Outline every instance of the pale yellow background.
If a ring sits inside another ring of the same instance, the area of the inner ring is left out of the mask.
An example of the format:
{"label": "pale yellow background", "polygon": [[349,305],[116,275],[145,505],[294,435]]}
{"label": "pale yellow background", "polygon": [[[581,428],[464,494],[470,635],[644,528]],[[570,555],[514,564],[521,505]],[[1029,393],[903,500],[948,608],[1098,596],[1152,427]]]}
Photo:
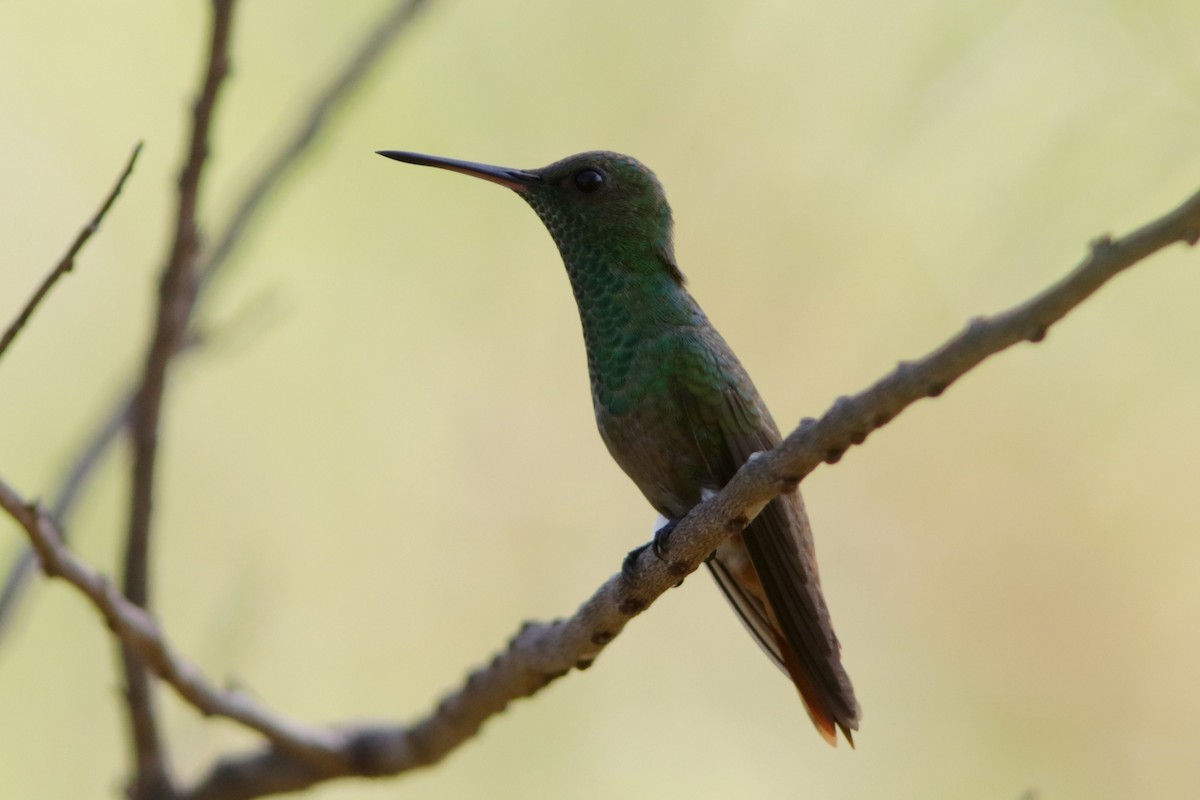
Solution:
{"label": "pale yellow background", "polygon": [[[267,296],[266,330],[246,326],[174,371],[165,420],[154,585],[159,610],[176,643],[218,681],[233,680],[300,720],[413,719],[501,645],[522,620],[567,614],[649,534],[652,512],[606,455],[592,425],[581,339],[567,282],[549,237],[519,199],[494,186],[382,160],[372,150],[397,147],[531,168],[597,146],[633,153],[658,171],[676,211],[679,258],[697,296],[742,358],[785,428],[934,346],[974,315],[999,310],[1057,279],[1101,232],[1127,232],[1200,188],[1200,6],[1190,0],[987,2],[477,2],[437,0],[255,227],[202,317],[215,331]],[[1180,798],[1200,795],[1200,312],[1200,253],[1176,248],[1118,279],[1037,345],[1007,352],[805,482],[828,596],[864,712],[858,750],[827,748],[811,729],[792,688],[748,639],[705,575],[697,575],[630,626],[594,666],[513,707],[441,766],[393,781],[326,784],[312,798],[1020,798]],[[101,199],[136,139],[148,142],[140,166],[102,231],[0,367],[0,474],[28,496],[50,495],[61,466],[141,358],[208,12],[204,2],[25,3],[0,7],[0,323],[10,318]],[[114,797],[126,766],[112,641],[79,595],[58,583],[38,586],[0,654],[0,797]],[[219,115],[203,217],[211,227],[354,37],[385,4],[255,0],[239,10],[232,76]],[[108,458],[73,527],[82,556],[113,572],[125,517],[126,451]],[[185,777],[252,739],[227,723],[204,721],[164,693],[172,756]],[[0,564],[23,539],[8,520],[0,522]]]}

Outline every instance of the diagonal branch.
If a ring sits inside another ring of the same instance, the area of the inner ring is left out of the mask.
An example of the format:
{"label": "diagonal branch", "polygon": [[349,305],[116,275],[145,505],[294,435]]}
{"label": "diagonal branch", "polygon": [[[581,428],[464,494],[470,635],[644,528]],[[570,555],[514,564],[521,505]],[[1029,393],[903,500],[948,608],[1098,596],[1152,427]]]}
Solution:
{"label": "diagonal branch", "polygon": [[774,450],[753,457],[717,495],[693,509],[677,527],[661,561],[646,547],[628,580],[619,573],[607,580],[569,619],[526,624],[489,664],[472,672],[461,689],[444,698],[426,717],[411,725],[351,725],[315,732],[286,722],[254,704],[252,714],[234,715],[224,703],[233,701],[203,684],[196,669],[172,654],[150,617],[105,588],[104,580],[65,552],[50,522],[0,481],[0,505],[22,524],[47,566],[82,590],[130,645],[184,697],[207,713],[223,713],[265,734],[271,742],[265,749],[222,759],[195,786],[179,795],[187,800],[236,800],[303,789],[333,777],[394,775],[436,763],[476,733],[484,722],[518,698],[530,696],[574,668],[586,669],[627,623],[701,563],[725,538],[742,529],[779,493],[789,490],[823,462],[835,463],[845,452],[921,398],[934,397],[987,358],[1022,341],[1040,342],[1049,328],[1120,272],[1170,244],[1200,240],[1200,196],[1199,192],[1175,210],[1117,241],[1105,237],[1094,242],[1086,259],[1058,283],[1028,301],[991,318],[976,318],[966,329],[920,360],[901,363],[892,373],[859,394],[840,398],[820,420],[806,419]]}
{"label": "diagonal branch", "polygon": [[49,273],[21,311],[0,339],[0,359],[16,338],[44,298],[61,277],[73,270],[76,258],[86,243],[97,230],[121,191],[127,179],[132,172],[143,145],[140,141],[134,148],[121,174],[102,205],[89,222],[79,233],[67,252],[53,270]]}
{"label": "diagonal branch", "polygon": [[[132,603],[145,608],[149,599],[149,554],[159,426],[169,364],[182,345],[196,297],[196,257],[200,246],[197,218],[198,197],[209,150],[209,133],[218,95],[228,71],[228,53],[234,1],[213,0],[213,13],[208,62],[198,99],[194,105],[190,147],[180,178],[173,242],[160,282],[158,315],[134,407],[132,425],[133,469],[129,527],[125,550],[123,592]],[[121,649],[127,685],[127,705],[136,761],[135,775],[129,793],[134,800],[166,796],[173,792],[164,749],[159,736],[148,674],[137,655],[130,647]]]}

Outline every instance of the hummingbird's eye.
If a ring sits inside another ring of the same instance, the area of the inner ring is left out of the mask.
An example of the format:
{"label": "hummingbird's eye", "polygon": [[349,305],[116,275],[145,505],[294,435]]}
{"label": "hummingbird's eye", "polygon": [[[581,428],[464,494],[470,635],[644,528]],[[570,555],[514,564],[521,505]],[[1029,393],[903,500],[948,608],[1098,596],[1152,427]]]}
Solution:
{"label": "hummingbird's eye", "polygon": [[591,193],[602,187],[606,180],[604,174],[597,170],[592,168],[585,168],[576,173],[574,177],[574,183],[578,190],[584,193]]}

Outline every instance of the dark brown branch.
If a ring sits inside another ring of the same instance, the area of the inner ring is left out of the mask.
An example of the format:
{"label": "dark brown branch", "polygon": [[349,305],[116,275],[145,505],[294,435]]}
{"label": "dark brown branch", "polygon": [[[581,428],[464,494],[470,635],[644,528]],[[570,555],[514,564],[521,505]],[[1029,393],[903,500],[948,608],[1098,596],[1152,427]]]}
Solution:
{"label": "dark brown branch", "polygon": [[[159,424],[168,368],[173,356],[180,350],[194,305],[197,279],[196,264],[200,236],[197,221],[198,198],[209,150],[209,135],[216,102],[228,70],[228,53],[234,1],[214,0],[208,63],[199,96],[195,103],[189,150],[180,177],[173,240],[160,281],[158,315],[137,397],[132,425],[133,469],[129,527],[125,550],[123,592],[132,603],[145,608],[149,600],[149,555]],[[135,800],[168,797],[173,794],[165,750],[159,736],[149,677],[135,651],[126,645],[122,650],[130,725],[136,759],[135,774],[128,793]]]}
{"label": "dark brown branch", "polygon": [[[1200,192],[1172,212],[1120,240],[1097,239],[1083,263],[1056,284],[1029,301],[989,319],[980,317],[941,347],[918,361],[901,363],[890,375],[857,395],[840,398],[820,420],[805,419],[776,449],[753,457],[716,496],[696,507],[677,527],[662,561],[647,548],[638,560],[631,580],[615,574],[567,620],[526,624],[490,664],[473,672],[458,691],[446,697],[422,720],[408,726],[360,725],[313,731],[280,721],[262,707],[236,718],[269,736],[270,746],[251,753],[224,758],[194,787],[179,796],[188,800],[237,800],[303,789],[333,777],[394,775],[437,762],[477,732],[483,723],[514,700],[532,695],[573,668],[586,669],[628,622],[700,564],[728,536],[743,529],[773,497],[792,488],[822,463],[835,463],[845,452],[923,397],[935,397],[985,359],[1021,341],[1039,342],[1052,326],[1114,276],[1158,250],[1176,242],[1195,244],[1200,237]],[[195,669],[171,654],[152,618],[105,589],[104,580],[64,552],[49,521],[0,482],[0,504],[20,522],[49,566],[86,593],[122,638],[145,653],[144,657],[181,695],[213,713],[216,692],[204,685]]]}
{"label": "dark brown branch", "polygon": [[67,252],[56,266],[46,277],[19,314],[0,338],[0,359],[16,338],[44,298],[60,278],[73,270],[76,258],[86,243],[97,230],[121,191],[127,179],[132,172],[143,145],[140,141],[134,148],[121,174],[102,205],[89,222],[79,233]]}

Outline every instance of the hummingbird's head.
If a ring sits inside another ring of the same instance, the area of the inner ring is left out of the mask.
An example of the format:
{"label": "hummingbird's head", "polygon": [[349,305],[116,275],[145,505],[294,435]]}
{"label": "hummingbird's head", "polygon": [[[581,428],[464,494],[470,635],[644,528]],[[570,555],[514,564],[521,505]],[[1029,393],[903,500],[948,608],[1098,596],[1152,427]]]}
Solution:
{"label": "hummingbird's head", "polygon": [[508,187],[523,197],[544,222],[568,265],[588,269],[592,262],[637,271],[664,272],[681,286],[684,279],[675,262],[672,240],[672,215],[661,185],[652,171],[632,157],[608,151],[591,151],[570,156],[540,169],[519,170],[400,151],[378,151],[382,155],[408,163],[438,167],[477,177]]}
{"label": "hummingbird's head", "polygon": [[661,185],[652,171],[631,157],[607,151],[592,151],[571,156],[530,173],[538,176],[538,181],[515,188],[541,218],[565,256],[569,250],[584,249],[594,252],[629,251],[635,256],[648,249],[671,252],[671,212]]}

